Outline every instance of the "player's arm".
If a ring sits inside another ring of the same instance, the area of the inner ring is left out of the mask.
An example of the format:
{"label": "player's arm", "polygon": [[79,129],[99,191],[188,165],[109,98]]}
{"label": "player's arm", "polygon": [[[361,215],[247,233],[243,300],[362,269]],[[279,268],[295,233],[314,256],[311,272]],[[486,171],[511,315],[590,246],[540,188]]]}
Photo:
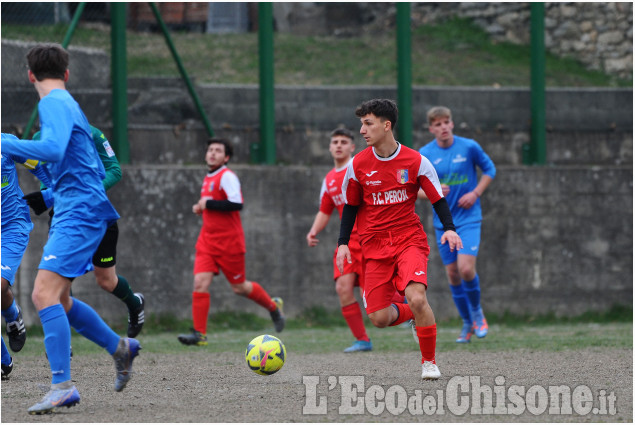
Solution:
{"label": "player's arm", "polygon": [[320,193],[320,204],[319,211],[316,216],[309,232],[306,236],[306,239],[309,247],[316,246],[319,242],[316,236],[325,228],[328,223],[333,211],[335,208],[335,204],[327,189],[326,177],[322,182]]}
{"label": "player's arm", "polygon": [[95,127],[91,126],[92,137],[93,141],[105,170],[105,177],[102,181],[105,190],[108,190],[120,181],[122,177],[122,170],[115,153],[106,137],[102,131]]}
{"label": "player's arm", "polygon": [[422,190],[425,192],[426,196],[430,201],[443,226],[444,232],[441,238],[441,244],[448,243],[451,251],[462,249],[462,241],[456,232],[449,206],[446,199],[443,195],[442,188],[435,169],[427,158],[422,155],[420,166],[418,173],[418,180]]}
{"label": "player's arm", "polygon": [[65,110],[65,105],[57,100],[46,97],[40,101],[38,106],[41,122],[48,123],[42,128],[40,140],[22,140],[10,138],[6,140],[2,140],[1,149],[2,153],[10,154],[27,158],[31,158],[49,162],[58,162],[62,160],[70,139],[72,131],[72,122],[68,118],[69,114]]}
{"label": "player's arm", "polygon": [[344,270],[344,261],[347,261],[349,264],[352,263],[352,259],[348,245],[355,222],[359,206],[355,206],[346,204],[343,209],[338,242],[338,249],[336,257],[336,264],[341,274]]}
{"label": "player's arm", "polygon": [[330,219],[330,216],[320,210],[316,215],[313,223],[310,230],[306,236],[307,243],[309,247],[315,247],[319,242],[317,236],[327,225]]}
{"label": "player's arm", "polygon": [[229,212],[242,210],[243,206],[243,201],[240,187],[240,183],[236,175],[232,172],[225,172],[221,178],[220,186],[227,196],[227,200],[215,200],[207,198],[201,198],[198,203],[201,211],[205,209]]}
{"label": "player's arm", "polygon": [[199,202],[201,209],[205,209],[221,211],[226,211],[224,212],[233,211],[239,211],[243,209],[243,204],[226,200],[201,199]]}
{"label": "player's arm", "polygon": [[[13,162],[21,165],[40,180],[42,185],[50,185],[50,180],[43,167],[41,162],[37,160],[27,159],[23,157],[12,155],[7,155]],[[47,193],[48,196],[44,197],[42,192],[38,191],[23,196],[28,205],[33,209],[36,215],[39,215],[48,209],[53,203],[52,193]],[[15,135],[2,133],[2,141],[12,139],[19,140]]]}
{"label": "player's arm", "polygon": [[476,187],[471,191],[465,194],[458,200],[457,205],[462,208],[467,209],[471,208],[482,195],[486,189],[492,182],[496,174],[496,167],[491,159],[477,142],[473,141],[470,147],[470,157],[473,158],[474,163],[481,169],[482,174]]}
{"label": "player's arm", "polygon": [[462,208],[467,209],[471,208],[482,195],[485,190],[490,184],[493,180],[493,178],[486,174],[482,174],[480,179],[477,185],[473,190],[469,192],[464,195],[458,200],[457,205]]}

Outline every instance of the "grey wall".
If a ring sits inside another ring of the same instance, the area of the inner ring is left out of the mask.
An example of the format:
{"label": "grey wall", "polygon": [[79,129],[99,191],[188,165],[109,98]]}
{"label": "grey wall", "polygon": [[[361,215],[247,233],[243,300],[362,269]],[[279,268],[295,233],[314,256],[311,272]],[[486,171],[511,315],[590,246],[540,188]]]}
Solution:
{"label": "grey wall", "polygon": [[[546,94],[547,158],[549,163],[560,165],[590,164],[599,165],[615,165],[632,164],[633,89],[589,89],[549,89]],[[527,88],[433,87],[415,87],[413,91],[413,145],[418,148],[432,139],[425,118],[426,110],[435,105],[446,105],[452,108],[457,134],[477,139],[497,163],[515,165],[522,164],[522,147],[530,138],[530,94]],[[130,80],[128,117],[131,163],[136,165],[149,164],[200,164],[200,151],[205,147],[206,133],[185,87],[176,79]],[[396,89],[392,87],[277,87],[275,91],[276,142],[279,164],[329,165],[331,161],[325,142],[330,131],[338,125],[344,125],[357,131],[360,123],[354,115],[354,108],[364,100],[379,97],[396,98]],[[231,139],[236,149],[236,162],[249,162],[251,146],[260,142],[257,86],[234,86],[204,85],[196,88],[216,134]],[[32,87],[2,86],[2,130],[13,132],[23,129],[38,99]],[[89,120],[110,135],[112,125],[110,93],[105,89],[77,89],[70,91],[82,106]]]}
{"label": "grey wall", "polygon": [[[553,313],[566,317],[591,310],[602,311],[617,303],[632,304],[632,230],[633,206],[632,167],[524,167],[499,165],[496,179],[483,197],[484,218],[482,242],[478,265],[483,289],[483,303],[488,312]],[[332,256],[339,228],[338,217],[332,218],[317,248],[307,248],[305,238],[317,210],[321,181],[329,166],[253,166],[234,164],[233,168],[241,180],[246,205],[242,213],[247,245],[247,277],[260,283],[273,295],[282,296],[290,316],[315,304],[336,310],[338,303],[332,280]],[[197,199],[205,169],[200,166],[124,166],[124,179],[108,193],[121,215],[117,271],[129,279],[135,290],[145,292],[148,314],[172,313],[183,318],[190,317],[194,245],[200,226],[200,220],[191,213],[191,206]],[[16,285],[28,324],[38,322],[30,300],[30,292],[47,230],[45,217],[38,216]],[[91,303],[107,320],[125,320],[125,306],[98,288],[90,274],[74,282],[74,295]],[[441,319],[456,315],[436,247],[433,240],[429,267],[430,301],[437,317]],[[212,284],[212,312],[225,309],[237,309],[267,315],[252,302],[234,296],[223,276]],[[25,192],[38,188],[29,172],[20,171],[21,184]],[[431,231],[430,205],[422,204],[417,207],[422,215],[424,228]]]}

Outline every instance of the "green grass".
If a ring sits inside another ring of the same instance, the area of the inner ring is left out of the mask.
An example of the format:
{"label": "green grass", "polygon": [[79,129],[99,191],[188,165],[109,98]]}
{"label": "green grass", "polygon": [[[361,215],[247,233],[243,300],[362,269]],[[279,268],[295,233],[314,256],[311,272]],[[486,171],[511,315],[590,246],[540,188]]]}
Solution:
{"label": "green grass", "polygon": [[[575,317],[557,318],[552,315],[528,316],[515,316],[508,313],[501,315],[488,314],[491,332],[484,340],[476,340],[467,346],[454,343],[461,323],[457,320],[438,322],[438,352],[465,350],[472,352],[484,351],[537,350],[550,351],[573,350],[597,347],[633,349],[632,307],[616,306],[604,313],[588,313]],[[335,311],[328,311],[321,307],[315,307],[294,318],[290,318],[284,332],[279,334],[288,348],[298,353],[322,353],[337,352],[350,344],[353,339],[340,313]],[[209,347],[199,348],[211,352],[242,351],[250,340],[257,335],[273,332],[270,320],[252,314],[229,312],[221,312],[210,317],[208,328]],[[150,316],[142,333],[139,337],[146,352],[159,353],[179,353],[185,348],[175,339],[178,333],[187,332],[191,324],[191,320],[180,320],[167,316]],[[367,321],[367,330],[377,351],[390,351],[416,350],[409,328],[400,327],[376,329]],[[33,326],[28,329],[29,340],[19,355],[39,355],[43,349],[41,327]],[[75,354],[101,352],[99,347],[73,332],[72,344]],[[125,326],[115,326],[116,332],[125,334]]]}
{"label": "green grass", "polygon": [[[485,86],[528,86],[530,81],[530,47],[491,41],[487,33],[468,20],[455,18],[441,24],[420,26],[412,31],[412,81],[414,85]],[[285,85],[395,85],[397,76],[395,35],[394,31],[383,34],[348,38],[305,36],[276,33],[274,37],[275,83]],[[256,33],[236,34],[205,34],[174,32],[171,36],[187,71],[197,82],[225,84],[258,84],[258,39]],[[161,34],[127,32],[128,68],[130,76],[179,76],[178,70]],[[546,84],[551,87],[632,87],[632,80],[619,79],[600,72],[585,69],[583,65],[571,58],[559,58],[548,54],[546,60]],[[36,41],[61,41],[65,36],[66,26],[22,26],[3,24],[0,29],[2,38]],[[101,48],[110,53],[110,36],[108,27],[80,26],[72,38],[72,45]]]}
{"label": "green grass", "polygon": [[[457,337],[459,326],[444,324],[438,326],[437,351],[442,352],[461,350],[472,352],[504,352],[518,350],[548,351],[579,350],[591,348],[613,348],[632,349],[632,340],[633,330],[632,323],[616,322],[603,324],[581,323],[538,326],[527,325],[516,327],[509,327],[499,324],[490,325],[490,333],[485,339],[479,340],[475,337],[469,345],[457,344],[453,341]],[[277,335],[282,339],[289,351],[301,354],[325,354],[340,351],[352,343],[353,339],[347,327],[333,327],[331,328],[290,328]],[[208,334],[209,346],[195,348],[209,352],[242,352],[251,339],[261,334],[273,332],[269,326],[258,329],[250,330],[214,330]],[[374,351],[391,352],[417,351],[409,328],[399,327],[383,329],[378,329],[368,326],[368,333],[374,343]],[[176,354],[192,348],[181,346],[176,337],[179,331],[173,332],[144,332],[138,337],[146,353],[157,353]],[[72,345],[75,355],[103,352],[101,348],[73,332]],[[43,351],[43,336],[30,334],[26,345],[17,356],[34,356],[41,355]]]}

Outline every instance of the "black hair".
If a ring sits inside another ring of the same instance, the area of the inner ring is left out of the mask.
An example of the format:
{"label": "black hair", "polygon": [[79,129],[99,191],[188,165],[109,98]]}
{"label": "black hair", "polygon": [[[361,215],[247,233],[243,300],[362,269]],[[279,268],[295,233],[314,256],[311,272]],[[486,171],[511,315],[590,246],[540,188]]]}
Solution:
{"label": "black hair", "polygon": [[398,109],[396,104],[393,100],[387,99],[374,99],[364,102],[358,106],[355,112],[356,116],[360,118],[369,114],[372,114],[381,119],[391,121],[391,129],[394,130],[397,123],[398,115]]}
{"label": "black hair", "polygon": [[212,137],[208,139],[208,143],[207,144],[208,146],[214,143],[223,145],[225,150],[225,155],[230,157],[230,160],[233,155],[233,146],[229,140],[222,138],[216,137]]}
{"label": "black hair", "polygon": [[46,79],[59,79],[63,80],[69,63],[69,54],[60,44],[48,43],[46,44],[39,44],[30,49],[26,56],[28,67],[38,81]]}

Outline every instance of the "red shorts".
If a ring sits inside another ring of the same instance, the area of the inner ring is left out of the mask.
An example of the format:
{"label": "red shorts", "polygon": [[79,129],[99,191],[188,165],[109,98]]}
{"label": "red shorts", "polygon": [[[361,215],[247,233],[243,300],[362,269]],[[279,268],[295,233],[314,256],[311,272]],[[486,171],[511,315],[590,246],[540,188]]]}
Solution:
{"label": "red shorts", "polygon": [[211,272],[215,275],[219,275],[219,270],[221,270],[230,284],[239,284],[245,282],[246,278],[245,273],[245,253],[231,254],[215,255],[197,250],[194,262],[194,275],[206,272]]}
{"label": "red shorts", "polygon": [[357,239],[350,239],[348,246],[351,254],[352,263],[344,262],[344,272],[340,273],[336,263],[337,249],[336,247],[333,257],[334,280],[336,280],[340,277],[347,274],[353,273],[357,274],[358,278],[356,281],[355,286],[359,286],[363,288],[363,263],[361,247]]}
{"label": "red shorts", "polygon": [[387,233],[375,236],[364,244],[364,293],[363,297],[364,305],[368,314],[390,306],[396,289],[402,296],[407,285],[412,281],[419,282],[427,286],[427,268],[428,256],[430,251],[425,233],[421,229],[414,232],[403,232],[399,234],[394,234]]}

